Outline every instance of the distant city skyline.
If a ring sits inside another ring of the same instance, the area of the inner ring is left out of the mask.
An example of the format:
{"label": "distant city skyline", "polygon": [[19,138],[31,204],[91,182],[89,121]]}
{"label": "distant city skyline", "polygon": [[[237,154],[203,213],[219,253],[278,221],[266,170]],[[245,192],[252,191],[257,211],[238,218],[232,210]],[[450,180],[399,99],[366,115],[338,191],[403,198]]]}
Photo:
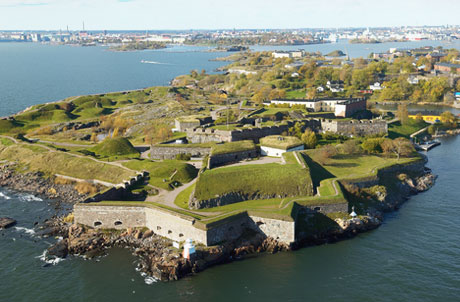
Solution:
{"label": "distant city skyline", "polygon": [[367,27],[377,27],[455,25],[459,23],[457,15],[460,10],[460,0],[439,0],[435,2],[427,0],[388,0],[384,2],[372,0],[331,0],[327,1],[315,0],[287,0],[283,1],[267,0],[239,0],[227,1],[197,0],[193,1],[187,0],[153,1],[145,0],[0,0],[0,30],[56,30],[60,29],[81,30],[84,21],[87,30],[176,30],[203,29],[263,29],[268,28],[273,29]]}

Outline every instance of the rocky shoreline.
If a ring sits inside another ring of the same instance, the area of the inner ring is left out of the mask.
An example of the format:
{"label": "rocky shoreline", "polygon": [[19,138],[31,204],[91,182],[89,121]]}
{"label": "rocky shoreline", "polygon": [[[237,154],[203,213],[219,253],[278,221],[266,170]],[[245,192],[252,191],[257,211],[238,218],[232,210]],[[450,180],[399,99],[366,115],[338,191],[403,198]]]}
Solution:
{"label": "rocky shoreline", "polygon": [[[427,167],[423,175],[414,177],[398,175],[400,181],[396,184],[397,189],[390,192],[375,192],[375,196],[380,202],[378,207],[368,209],[367,214],[352,218],[336,218],[333,222],[335,226],[323,231],[305,235],[300,234],[297,242],[292,245],[285,244],[248,229],[239,239],[213,247],[197,246],[195,256],[191,261],[182,257],[181,250],[173,247],[172,241],[158,235],[147,229],[128,229],[124,231],[94,229],[74,224],[68,218],[58,217],[48,220],[42,225],[39,234],[45,237],[56,236],[61,238],[47,250],[47,259],[64,258],[70,255],[92,258],[105,254],[107,250],[113,247],[128,247],[139,259],[139,270],[161,281],[168,281],[177,280],[186,276],[195,274],[211,266],[230,262],[253,256],[259,253],[273,253],[292,250],[308,246],[335,242],[353,237],[360,233],[377,228],[383,221],[383,212],[396,210],[410,196],[429,189],[434,183],[435,177]],[[28,173],[24,174],[16,173],[13,165],[3,164],[0,168],[0,186],[6,186],[15,190],[30,192],[49,198],[57,199],[58,203],[64,202],[72,204],[84,200],[86,196],[78,194],[71,185],[56,185],[51,180],[45,179],[41,173]],[[356,194],[362,194],[363,189],[356,189]]]}

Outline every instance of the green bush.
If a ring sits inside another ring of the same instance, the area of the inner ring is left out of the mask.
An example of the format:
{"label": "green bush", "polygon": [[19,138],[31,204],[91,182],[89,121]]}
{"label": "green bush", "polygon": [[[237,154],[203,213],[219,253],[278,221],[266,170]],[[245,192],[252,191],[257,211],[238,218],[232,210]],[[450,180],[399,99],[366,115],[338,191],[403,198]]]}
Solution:
{"label": "green bush", "polygon": [[191,155],[190,153],[184,154],[186,153],[180,153],[175,156],[175,159],[178,160],[188,161],[191,159]]}
{"label": "green bush", "polygon": [[107,138],[97,145],[88,150],[95,153],[98,155],[105,157],[117,156],[126,155],[139,155],[139,151],[136,149],[134,147],[128,139],[122,137],[118,138]]}
{"label": "green bush", "polygon": [[368,153],[382,153],[383,150],[382,149],[381,145],[384,141],[384,138],[366,138],[362,144],[362,148]]}

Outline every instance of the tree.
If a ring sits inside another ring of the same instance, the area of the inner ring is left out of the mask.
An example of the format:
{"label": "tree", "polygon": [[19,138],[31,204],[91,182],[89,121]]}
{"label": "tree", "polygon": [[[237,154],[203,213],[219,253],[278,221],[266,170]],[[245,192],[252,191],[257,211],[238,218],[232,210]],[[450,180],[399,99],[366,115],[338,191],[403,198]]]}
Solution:
{"label": "tree", "polygon": [[359,143],[357,140],[346,140],[342,145],[342,152],[343,150],[344,154],[351,155],[357,154],[360,152],[360,148]]}
{"label": "tree", "polygon": [[190,73],[190,74],[192,78],[197,78],[198,76],[198,74],[197,70],[192,70]]}
{"label": "tree", "polygon": [[398,160],[399,160],[401,156],[407,156],[411,154],[414,152],[414,148],[412,144],[408,139],[401,137],[398,138],[394,140],[389,139],[385,139],[382,143],[382,148],[383,150],[386,154],[393,153],[396,155]]}
{"label": "tree", "polygon": [[91,135],[90,141],[96,143],[98,141],[97,137],[97,133],[95,132],[94,131]]}
{"label": "tree", "polygon": [[362,143],[362,147],[366,152],[370,154],[373,153],[381,153],[382,151],[381,143],[383,142],[383,138],[368,138]]}
{"label": "tree", "polygon": [[441,122],[446,126],[450,128],[455,128],[456,126],[457,120],[454,114],[449,111],[446,111],[442,113],[440,117],[441,118]]}
{"label": "tree", "polygon": [[409,120],[409,116],[407,106],[406,104],[401,104],[399,105],[398,106],[397,113],[397,117],[398,117],[402,125],[407,124]]}
{"label": "tree", "polygon": [[316,95],[317,90],[313,87],[308,89],[307,88],[307,93],[306,95],[307,99],[313,99],[317,96]]}
{"label": "tree", "polygon": [[289,134],[296,137],[301,138],[302,136],[302,132],[305,127],[305,123],[297,122],[296,122],[293,127],[289,128]]}
{"label": "tree", "polygon": [[112,134],[112,138],[115,138],[119,136],[119,129],[120,128],[116,127],[113,132]]}
{"label": "tree", "polygon": [[307,149],[313,149],[316,147],[317,143],[317,138],[315,132],[314,132],[308,128],[307,128],[303,134],[302,135],[301,139],[304,143]]}
{"label": "tree", "polygon": [[331,145],[326,145],[320,149],[318,155],[317,154],[316,159],[321,165],[325,165],[329,162],[330,158],[331,158],[337,154],[337,151],[335,147]]}

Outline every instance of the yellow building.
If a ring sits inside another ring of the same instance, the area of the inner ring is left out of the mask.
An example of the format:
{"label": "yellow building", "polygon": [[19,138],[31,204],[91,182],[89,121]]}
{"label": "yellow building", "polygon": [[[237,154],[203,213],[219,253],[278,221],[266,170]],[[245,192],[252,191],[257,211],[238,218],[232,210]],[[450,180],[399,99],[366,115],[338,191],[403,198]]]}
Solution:
{"label": "yellow building", "polygon": [[416,119],[421,117],[425,122],[434,124],[435,123],[441,122],[441,118],[440,115],[432,114],[427,114],[421,113],[419,114],[409,114],[409,118]]}

